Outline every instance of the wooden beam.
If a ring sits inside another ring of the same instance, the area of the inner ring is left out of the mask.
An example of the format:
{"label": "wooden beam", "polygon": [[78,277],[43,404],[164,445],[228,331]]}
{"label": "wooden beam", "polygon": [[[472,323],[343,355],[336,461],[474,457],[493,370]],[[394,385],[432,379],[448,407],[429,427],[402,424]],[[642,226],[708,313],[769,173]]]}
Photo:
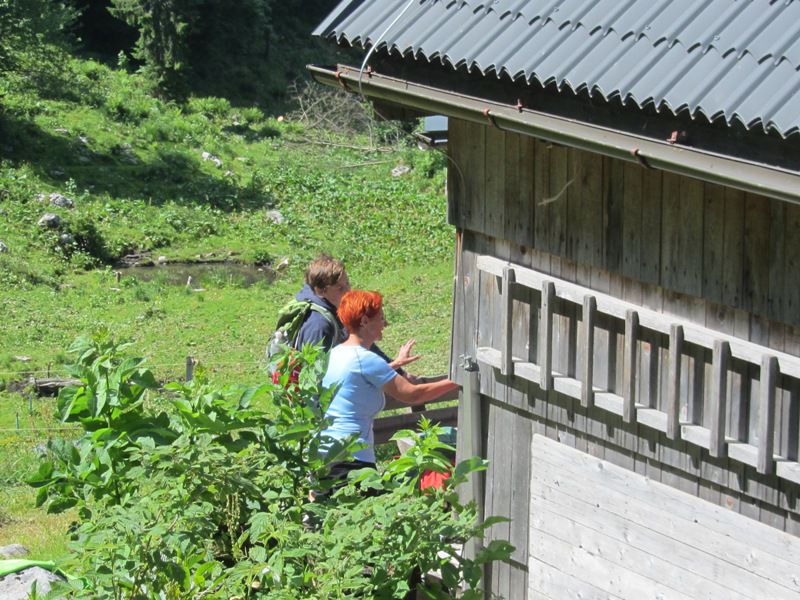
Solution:
{"label": "wooden beam", "polygon": [[771,474],[774,470],[775,464],[773,455],[774,451],[775,403],[777,379],[779,375],[777,358],[766,354],[762,361],[760,375],[759,413],[758,472],[764,474]]}
{"label": "wooden beam", "polygon": [[726,428],[727,380],[728,367],[730,356],[730,348],[728,342],[719,339],[714,341],[712,363],[712,389],[710,401],[711,413],[710,431],[711,431],[709,452],[714,457],[726,457],[726,444],[725,440]]}
{"label": "wooden beam", "polygon": [[502,333],[501,364],[501,374],[505,376],[514,376],[514,363],[512,354],[513,334],[513,297],[512,288],[515,278],[515,273],[512,267],[506,265],[503,270],[502,283],[502,293],[503,297],[502,312],[502,323],[503,329]]}
{"label": "wooden beam", "polygon": [[579,350],[583,358],[582,362],[583,370],[581,379],[582,383],[582,388],[581,405],[588,408],[593,406],[594,395],[593,386],[594,348],[594,330],[597,310],[596,299],[590,295],[585,295],[583,303],[582,335]]}
{"label": "wooden beam", "polygon": [[625,334],[623,354],[624,365],[623,366],[623,396],[624,400],[623,409],[623,418],[624,422],[629,423],[635,422],[636,418],[636,363],[639,326],[638,312],[630,309],[626,311],[625,322]]}
{"label": "wooden beam", "polygon": [[555,296],[556,298],[555,286],[552,281],[547,280],[542,282],[541,291],[541,302],[539,332],[540,332],[540,338],[538,346],[538,362],[540,366],[540,387],[544,390],[549,390],[552,386],[552,347],[553,337],[552,324]]}
{"label": "wooden beam", "polygon": [[680,407],[680,401],[682,349],[684,341],[684,334],[683,327],[677,324],[673,324],[670,329],[669,346],[669,374],[666,411],[668,416],[667,427],[667,435],[669,439],[674,440],[680,438],[680,425],[679,421]]}

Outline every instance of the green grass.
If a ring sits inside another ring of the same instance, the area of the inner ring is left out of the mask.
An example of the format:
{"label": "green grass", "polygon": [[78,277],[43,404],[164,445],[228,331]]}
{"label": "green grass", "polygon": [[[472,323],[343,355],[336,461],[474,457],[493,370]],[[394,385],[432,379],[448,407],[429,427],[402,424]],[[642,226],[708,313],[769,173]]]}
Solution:
{"label": "green grass", "polygon": [[[0,258],[0,545],[15,542],[29,546],[35,558],[57,558],[65,553],[65,532],[71,516],[50,516],[32,508],[34,493],[23,482],[37,462],[36,448],[50,436],[64,434],[54,416],[54,399],[28,399],[27,392],[10,391],[32,376],[64,374],[65,350],[76,336],[108,329],[116,338],[133,342],[130,353],[145,357],[159,379],[166,381],[183,377],[187,355],[196,358],[215,381],[251,383],[264,380],[263,350],[274,327],[276,311],[301,287],[303,267],[321,250],[345,259],[353,286],[381,291],[386,297],[389,326],[380,345],[390,354],[412,336],[423,358],[409,370],[423,375],[446,372],[449,349],[453,230],[445,222],[444,159],[407,146],[388,153],[313,143],[324,133],[268,117],[262,108],[234,108],[225,100],[195,97],[182,107],[155,99],[144,79],[89,61],[70,60],[60,77],[60,94],[42,94],[21,74],[11,74],[0,81],[0,238],[11,250]],[[147,252],[176,262],[211,255],[247,262],[289,263],[275,278],[246,287],[236,277],[208,277],[192,283],[200,292],[155,277],[151,282],[127,274],[117,283],[111,264],[130,252]],[[57,212],[64,222],[57,232],[36,225],[44,212]],[[56,191],[76,201],[73,209],[51,207],[46,197]],[[365,137],[326,137],[323,141],[366,147]],[[390,170],[399,163],[414,167],[407,177],[391,177]],[[269,213],[278,210],[285,222],[275,224]],[[221,166],[203,158],[204,151],[221,160]]]}

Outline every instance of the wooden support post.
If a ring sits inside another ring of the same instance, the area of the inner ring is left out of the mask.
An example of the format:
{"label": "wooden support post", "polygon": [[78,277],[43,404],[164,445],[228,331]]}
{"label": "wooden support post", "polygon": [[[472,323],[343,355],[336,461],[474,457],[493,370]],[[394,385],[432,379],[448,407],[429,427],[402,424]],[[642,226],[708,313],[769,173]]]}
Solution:
{"label": "wooden support post", "polygon": [[[484,457],[482,443],[481,401],[480,392],[480,375],[476,362],[469,357],[465,357],[463,364],[464,369],[462,395],[460,400],[459,421],[459,446],[464,449],[466,456],[459,456],[459,460],[465,460],[474,457]],[[464,505],[473,500],[476,504],[478,521],[482,523],[484,516],[484,479],[483,472],[473,472],[468,481],[459,487],[459,494],[460,500]],[[477,555],[481,548],[480,539],[474,538],[467,543],[465,550],[468,557],[473,558]]]}
{"label": "wooden support post", "polygon": [[635,405],[636,395],[636,364],[638,339],[639,317],[636,311],[630,309],[626,311],[625,326],[625,334],[623,356],[624,363],[623,368],[623,418],[624,422],[629,423],[635,422],[636,418],[636,409]]}
{"label": "wooden support post", "polygon": [[538,348],[538,355],[537,359],[540,366],[540,387],[544,390],[549,390],[552,386],[552,348],[553,336],[552,325],[555,297],[555,286],[553,282],[548,280],[542,282],[539,333],[540,336]]}
{"label": "wooden support post", "polygon": [[582,376],[581,403],[586,408],[593,406],[594,395],[593,386],[594,346],[594,331],[597,307],[595,297],[590,295],[585,295],[583,301],[583,307],[582,330],[581,341],[579,350],[583,356],[582,364],[583,368]]}
{"label": "wooden support post", "polygon": [[774,440],[776,387],[779,373],[778,368],[778,361],[775,356],[765,355],[762,360],[760,373],[759,418],[758,464],[757,468],[759,473],[766,474],[772,474],[775,468],[774,455]]}
{"label": "wooden support post", "polygon": [[712,371],[712,380],[710,438],[710,446],[709,451],[712,457],[726,457],[726,444],[725,440],[726,428],[727,376],[730,353],[730,346],[728,342],[716,339],[713,346]]}
{"label": "wooden support post", "polygon": [[190,356],[187,356],[186,361],[186,372],[185,381],[187,382],[193,379],[194,368],[196,364],[196,362],[194,358]]}
{"label": "wooden support post", "polygon": [[680,397],[682,358],[682,351],[684,340],[684,331],[682,325],[672,324],[670,329],[669,344],[669,372],[668,389],[666,401],[667,423],[667,437],[672,440],[678,439],[680,435],[680,424],[679,420],[680,410]]}
{"label": "wooden support post", "polygon": [[513,299],[512,286],[515,281],[515,273],[513,268],[507,265],[503,267],[502,286],[503,303],[502,308],[502,323],[503,329],[502,336],[501,359],[500,371],[502,376],[514,376],[514,367],[512,351],[513,335]]}

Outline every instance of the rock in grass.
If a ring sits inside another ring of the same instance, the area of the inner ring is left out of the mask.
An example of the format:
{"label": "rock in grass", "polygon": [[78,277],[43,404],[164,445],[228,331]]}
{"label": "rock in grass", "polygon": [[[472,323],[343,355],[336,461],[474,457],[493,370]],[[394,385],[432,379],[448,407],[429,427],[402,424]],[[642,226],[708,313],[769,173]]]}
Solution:
{"label": "rock in grass", "polygon": [[75,205],[74,201],[70,198],[58,193],[53,192],[49,196],[49,201],[51,205],[63,208],[73,209]]}
{"label": "rock in grass", "polygon": [[285,219],[281,212],[277,210],[271,210],[266,212],[266,218],[270,221],[275,224],[280,224],[284,223]]}
{"label": "rock in grass", "polygon": [[7,245],[2,241],[0,241],[0,254],[7,253],[9,252],[9,249]]}
{"label": "rock in grass", "polygon": [[20,558],[25,556],[29,554],[29,550],[24,546],[20,544],[13,544],[1,547],[0,548],[0,559],[9,559]]}
{"label": "rock in grass", "polygon": [[391,174],[394,177],[399,177],[405,175],[411,171],[411,168],[405,165],[399,165],[392,169]]}
{"label": "rock in grass", "polygon": [[40,227],[43,227],[53,229],[59,228],[62,222],[61,217],[56,214],[52,213],[45,213],[39,220],[37,223]]}
{"label": "rock in grass", "polygon": [[36,589],[37,597],[41,597],[51,591],[53,583],[64,580],[57,575],[39,567],[33,567],[19,572],[10,574],[0,579],[0,598],[7,600],[27,600],[30,596],[34,583],[36,584]]}

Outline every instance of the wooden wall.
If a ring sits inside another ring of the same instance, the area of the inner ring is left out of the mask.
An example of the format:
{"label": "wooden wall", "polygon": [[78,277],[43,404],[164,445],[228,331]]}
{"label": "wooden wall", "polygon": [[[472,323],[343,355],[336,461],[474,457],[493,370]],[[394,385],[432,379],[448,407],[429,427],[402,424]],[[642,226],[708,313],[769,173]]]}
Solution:
{"label": "wooden wall", "polygon": [[[449,219],[459,230],[451,371],[460,379],[459,356],[476,356],[479,347],[498,348],[504,339],[504,313],[512,315],[514,355],[536,361],[541,296],[538,291],[515,286],[508,306],[497,277],[478,270],[479,256],[496,257],[608,295],[788,354],[800,356],[800,273],[796,267],[800,249],[800,207],[554,145],[451,118],[448,145],[452,161],[449,178]],[[498,367],[480,364],[484,454],[492,462],[485,484],[486,514],[508,515],[513,523],[496,525],[491,535],[510,540],[517,548],[511,563],[496,566],[490,574],[491,591],[509,599],[527,597],[531,438],[537,433],[795,535],[800,535],[800,486],[729,458],[714,457],[706,449],[647,427],[519,377],[502,375]],[[657,408],[665,403],[669,343],[665,335],[647,333],[637,349],[636,397]],[[556,301],[550,325],[558,331],[551,369],[576,378],[583,368],[577,349],[583,312],[573,304]],[[619,391],[623,386],[624,322],[599,322],[595,343],[606,348],[604,366],[594,374],[594,383]],[[707,393],[711,358],[705,349],[688,349],[684,355],[683,418],[697,410]],[[800,392],[792,382],[780,391],[777,408],[784,452],[797,454]],[[747,365],[735,365],[728,381],[729,394],[740,396],[742,411],[749,412],[756,399],[758,372]],[[739,417],[730,413],[728,428],[736,428]],[[703,414],[693,414],[691,420],[703,423]]]}
{"label": "wooden wall", "polygon": [[532,460],[530,519],[531,526],[529,599],[548,600],[565,598],[639,600],[653,599],[788,600],[800,597],[800,539],[637,474],[544,437],[536,435],[531,446]]}

